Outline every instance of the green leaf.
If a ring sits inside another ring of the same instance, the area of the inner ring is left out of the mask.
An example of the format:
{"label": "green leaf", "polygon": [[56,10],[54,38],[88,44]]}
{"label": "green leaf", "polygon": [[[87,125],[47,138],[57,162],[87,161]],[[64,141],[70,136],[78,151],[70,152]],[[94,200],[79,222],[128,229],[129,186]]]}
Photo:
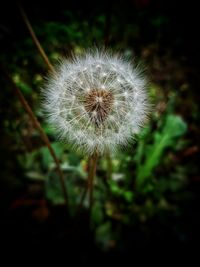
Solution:
{"label": "green leaf", "polygon": [[187,125],[180,116],[174,115],[168,115],[164,126],[160,133],[159,132],[154,135],[154,140],[153,144],[146,148],[146,151],[144,163],[139,165],[137,172],[137,180],[139,183],[141,182],[146,178],[150,176],[154,168],[158,165],[163,154],[165,149],[170,146],[175,146],[178,137],[182,136],[186,131],[187,129]]}
{"label": "green leaf", "polygon": [[134,195],[133,192],[129,191],[125,191],[127,192],[124,192],[124,197],[127,202],[132,202],[133,200]]}
{"label": "green leaf", "polygon": [[26,172],[26,177],[32,180],[40,181],[44,181],[45,180],[45,176],[42,174],[35,171],[30,171]]}

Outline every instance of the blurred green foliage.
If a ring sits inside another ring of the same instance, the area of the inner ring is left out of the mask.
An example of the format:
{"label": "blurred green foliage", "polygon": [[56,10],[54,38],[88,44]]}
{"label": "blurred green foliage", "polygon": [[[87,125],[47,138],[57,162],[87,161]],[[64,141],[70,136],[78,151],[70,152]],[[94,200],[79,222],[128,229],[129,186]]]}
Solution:
{"label": "blurred green foliage", "polygon": [[[137,161],[137,175],[138,183],[142,183],[144,179],[150,177],[155,167],[159,164],[164,153],[167,148],[172,147],[175,151],[177,143],[177,138],[180,138],[186,132],[187,126],[183,119],[179,116],[169,114],[166,116],[165,121],[163,128],[153,134],[153,143],[149,145],[145,143],[145,135],[149,135],[151,133],[145,128],[146,133],[143,133],[138,148],[137,148],[135,157]],[[143,163],[141,162],[144,158]]]}
{"label": "blurred green foliage", "polygon": [[[188,122],[184,117],[184,112],[178,104],[183,101],[181,88],[188,88],[187,80],[178,85],[175,77],[169,78],[162,64],[166,61],[173,67],[179,68],[168,54],[164,59],[155,54],[157,47],[150,43],[145,46],[141,45],[137,55],[147,66],[147,75],[151,76],[149,90],[154,108],[149,120],[144,128],[126,150],[122,150],[111,156],[111,164],[112,174],[108,169],[108,159],[104,157],[100,158],[97,169],[97,176],[95,181],[94,196],[95,201],[92,213],[92,225],[98,245],[106,250],[119,245],[124,226],[143,225],[158,215],[160,222],[171,213],[175,216],[181,212],[179,203],[191,197],[185,189],[188,183],[188,176],[190,172],[189,163],[181,163],[185,158],[181,156],[190,146],[194,145],[188,137]],[[67,145],[57,141],[51,128],[43,119],[40,102],[40,92],[47,69],[28,34],[13,45],[13,56],[7,55],[10,60],[10,71],[15,82],[33,108],[34,112],[42,123],[43,128],[50,138],[53,149],[61,163],[61,167],[64,173],[69,194],[70,204],[70,214],[75,215],[87,182],[87,158],[71,150]],[[9,105],[12,112],[6,115],[4,119],[4,125],[6,133],[6,138],[10,140],[10,149],[6,153],[14,153],[20,170],[20,175],[12,176],[11,184],[13,179],[27,184],[40,183],[45,190],[45,196],[50,206],[61,205],[64,201],[59,179],[56,172],[56,166],[48,150],[43,144],[38,133],[33,126],[23,109],[15,98]],[[96,43],[103,44],[106,16],[100,13],[93,21],[92,26],[87,19],[80,20],[70,12],[63,11],[64,21],[39,21],[33,25],[37,35],[50,59],[54,63],[65,55],[69,56],[72,49],[75,53],[82,53],[83,49],[91,46]],[[133,39],[138,40],[141,32],[139,22],[126,27],[126,31],[121,32],[122,25],[117,22],[117,17],[112,17],[112,44],[113,51],[121,45],[123,55],[134,57],[136,52],[129,44]],[[161,16],[150,18],[151,25],[157,29],[168,23],[167,18]],[[190,105],[191,116],[196,120],[197,116],[197,106]],[[88,205],[86,196],[83,208],[84,210]],[[7,56],[1,55],[3,61]],[[5,177],[10,177],[8,171]],[[140,22],[140,15],[136,19]],[[163,83],[161,78],[164,72]],[[180,72],[176,75],[180,77]]]}

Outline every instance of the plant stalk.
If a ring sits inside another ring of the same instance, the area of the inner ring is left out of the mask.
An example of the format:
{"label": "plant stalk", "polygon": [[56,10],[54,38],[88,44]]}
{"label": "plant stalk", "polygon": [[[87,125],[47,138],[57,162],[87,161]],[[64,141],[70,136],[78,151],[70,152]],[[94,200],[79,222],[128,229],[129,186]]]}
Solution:
{"label": "plant stalk", "polygon": [[96,172],[97,163],[98,155],[97,153],[96,153],[92,155],[89,160],[90,162],[89,166],[88,181],[89,200],[89,209],[90,213],[91,213],[93,202],[93,195],[94,183],[94,179]]}
{"label": "plant stalk", "polygon": [[60,163],[51,145],[48,137],[41,126],[41,125],[37,118],[34,114],[30,106],[21,92],[16,85],[13,80],[4,68],[0,66],[0,67],[5,74],[6,77],[12,86],[20,102],[29,116],[35,127],[39,132],[41,136],[42,139],[49,150],[50,153],[56,165],[57,172],[59,176],[64,198],[66,203],[67,208],[68,206],[68,195],[66,187],[64,175],[60,167]]}
{"label": "plant stalk", "polygon": [[27,16],[22,6],[18,3],[18,6],[22,17],[25,24],[26,25],[31,36],[33,41],[42,57],[48,67],[50,71],[55,72],[55,70],[53,66],[50,62],[47,55],[46,54],[37,37],[35,33]]}

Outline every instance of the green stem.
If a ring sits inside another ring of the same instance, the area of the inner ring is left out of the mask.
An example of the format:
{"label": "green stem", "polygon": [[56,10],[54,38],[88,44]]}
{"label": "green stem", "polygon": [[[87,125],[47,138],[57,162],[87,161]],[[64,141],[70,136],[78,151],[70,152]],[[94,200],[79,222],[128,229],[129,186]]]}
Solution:
{"label": "green stem", "polygon": [[112,161],[109,150],[106,154],[106,158],[107,164],[106,163],[107,167],[106,165],[107,169],[107,179],[109,180],[111,178],[112,174],[112,167],[113,169],[112,163]]}

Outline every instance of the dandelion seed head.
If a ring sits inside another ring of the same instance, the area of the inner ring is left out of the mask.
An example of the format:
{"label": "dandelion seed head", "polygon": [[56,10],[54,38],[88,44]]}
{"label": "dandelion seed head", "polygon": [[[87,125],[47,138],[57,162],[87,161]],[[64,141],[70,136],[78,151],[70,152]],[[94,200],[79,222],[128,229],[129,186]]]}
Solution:
{"label": "dandelion seed head", "polygon": [[94,52],[88,52],[83,56],[76,56],[72,61],[65,60],[61,63],[57,70],[55,75],[50,76],[43,91],[44,99],[44,108],[46,112],[48,121],[54,126],[60,139],[70,143],[75,147],[83,152],[91,154],[97,151],[101,154],[108,150],[115,151],[118,145],[126,145],[139,130],[145,121],[149,112],[149,108],[148,99],[146,91],[146,82],[144,78],[136,67],[119,56],[103,52],[96,51]]}

